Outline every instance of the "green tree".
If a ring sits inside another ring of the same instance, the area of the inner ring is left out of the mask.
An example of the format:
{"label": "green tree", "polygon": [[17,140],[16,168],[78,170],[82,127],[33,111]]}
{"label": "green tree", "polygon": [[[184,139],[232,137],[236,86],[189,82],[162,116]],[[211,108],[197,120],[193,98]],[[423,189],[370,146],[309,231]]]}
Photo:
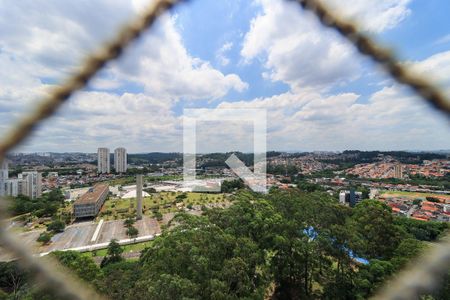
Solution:
{"label": "green tree", "polygon": [[95,263],[91,256],[79,252],[73,251],[56,251],[51,254],[59,260],[61,264],[67,267],[73,271],[78,277],[85,281],[89,283],[93,283],[100,279],[102,274],[100,269]]}
{"label": "green tree", "polygon": [[416,239],[412,238],[408,238],[403,240],[402,241],[394,252],[394,256],[391,260],[391,262],[396,269],[400,269],[407,264],[407,262],[416,257],[423,251],[425,247],[424,243]]}
{"label": "green tree", "polygon": [[119,244],[116,239],[112,239],[109,244],[107,250],[107,254],[102,261],[100,266],[103,268],[105,266],[112,263],[116,263],[124,260],[122,256],[123,250],[121,246]]}
{"label": "green tree", "polygon": [[54,220],[48,225],[47,226],[47,230],[55,233],[59,233],[64,231],[65,227],[65,223],[63,221],[59,220]]}
{"label": "green tree", "polygon": [[323,191],[323,187],[318,184],[310,183],[306,181],[298,181],[297,184],[298,188],[303,191],[308,192]]}
{"label": "green tree", "polygon": [[157,211],[156,211],[153,213],[156,219],[159,221],[163,220],[163,216],[159,210]]}
{"label": "green tree", "polygon": [[[142,276],[140,265],[138,261],[121,261],[113,264],[108,264],[102,268],[102,273],[103,275],[102,280],[99,284],[99,290],[110,299],[142,299],[136,290],[136,283]],[[159,299],[157,297],[151,299]]]}
{"label": "green tree", "polygon": [[138,237],[136,236],[140,233],[139,232],[137,228],[133,226],[129,226],[126,233],[127,233],[127,235],[131,238]]}
{"label": "green tree", "polygon": [[39,242],[43,244],[43,245],[47,244],[51,241],[51,237],[52,237],[50,233],[46,232],[44,232],[40,234],[37,240]]}
{"label": "green tree", "polygon": [[183,202],[183,200],[187,199],[187,194],[185,193],[183,193],[178,195],[174,198],[176,198],[176,202]]}
{"label": "green tree", "polygon": [[[143,294],[146,299],[174,300],[195,299],[201,299],[200,295],[201,295],[199,287],[188,279],[182,277],[178,275],[166,274],[162,274],[156,277],[155,281],[151,282],[147,280],[141,280],[137,282],[137,294],[138,292],[142,298]],[[213,299],[227,299],[225,298],[220,298],[210,298]]]}
{"label": "green tree", "polygon": [[374,293],[377,289],[383,282],[390,278],[394,271],[394,266],[388,261],[373,259],[368,266],[361,266],[356,279],[356,289],[357,287],[356,295],[362,298],[366,299],[370,295]]}
{"label": "green tree", "polygon": [[402,238],[406,233],[403,228],[394,224],[394,218],[391,209],[385,204],[376,200],[364,200],[353,209],[353,213],[349,221],[349,225],[355,234],[350,246],[357,254],[366,258],[377,258],[375,259],[391,258],[395,250],[399,244]]}
{"label": "green tree", "polygon": [[[0,291],[4,291],[6,293],[3,295],[0,294],[0,299],[19,299],[20,290],[24,287],[26,287],[27,282],[29,278],[29,275],[21,269],[18,266],[16,262],[0,262]],[[9,297],[8,294],[12,294],[12,297]]]}
{"label": "green tree", "polygon": [[[425,244],[419,240],[435,240],[448,229],[448,225],[436,222],[421,222],[393,216],[389,207],[380,202],[371,200],[363,201],[353,209],[339,204],[337,200],[325,193],[319,192],[306,192],[296,189],[272,190],[268,195],[257,194],[247,190],[241,190],[234,194],[232,205],[225,209],[206,209],[201,217],[183,213],[176,215],[169,229],[163,228],[163,234],[155,239],[141,254],[139,261],[127,261],[122,258],[123,250],[115,239],[110,242],[98,276],[91,259],[85,261],[84,254],[58,254],[67,266],[76,270],[84,279],[95,283],[100,292],[113,299],[263,299],[269,289],[273,291],[270,299],[367,299],[411,259],[420,253]],[[20,287],[19,294],[26,290],[23,299],[52,299],[46,291],[35,292],[35,285],[27,283]],[[435,299],[449,299],[449,278],[444,278],[444,288],[429,295]],[[368,264],[358,262],[354,256],[370,259]],[[30,201],[29,205],[40,205]]]}
{"label": "green tree", "polygon": [[50,191],[50,192],[45,195],[48,202],[55,202],[64,203],[65,199],[65,197],[61,189],[57,188]]}
{"label": "green tree", "polygon": [[129,216],[126,220],[125,218],[124,225],[124,226],[129,227],[134,225],[135,221],[136,220],[130,217]]}
{"label": "green tree", "polygon": [[245,187],[244,183],[241,179],[238,179],[234,180],[226,180],[222,182],[221,187],[221,192],[224,193],[230,193],[236,190],[242,189]]}
{"label": "green tree", "polygon": [[412,235],[417,239],[423,241],[434,241],[439,238],[441,234],[442,234],[449,228],[449,224],[444,222],[435,222],[431,221],[429,222],[425,222],[408,218],[403,218],[399,217],[394,219],[395,224],[401,226],[405,230]]}
{"label": "green tree", "polygon": [[213,299],[262,298],[266,284],[260,272],[264,267],[265,262],[263,253],[259,250],[257,244],[249,239],[237,238],[214,225],[205,217],[198,217],[185,214],[180,214],[176,216],[177,227],[164,233],[162,237],[155,240],[150,247],[142,252],[141,260],[143,268],[143,276],[138,285],[146,288],[142,298],[153,298],[159,293],[158,299],[184,299],[188,298]]}

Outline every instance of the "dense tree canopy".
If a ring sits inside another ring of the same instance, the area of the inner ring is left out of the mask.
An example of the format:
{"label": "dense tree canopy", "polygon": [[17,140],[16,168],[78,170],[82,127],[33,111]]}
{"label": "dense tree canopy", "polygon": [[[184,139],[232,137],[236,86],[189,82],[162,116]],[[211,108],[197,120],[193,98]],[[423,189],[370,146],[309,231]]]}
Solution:
{"label": "dense tree canopy", "polygon": [[[207,209],[202,216],[178,214],[162,235],[154,240],[149,247],[143,250],[139,261],[125,260],[122,256],[123,248],[115,241],[111,242],[101,266],[97,266],[89,256],[73,252],[63,252],[54,254],[63,264],[72,269],[84,280],[95,286],[97,290],[112,299],[339,299],[366,299],[427,246],[424,241],[434,241],[449,227],[444,223],[417,223],[410,220],[393,216],[389,207],[377,201],[363,200],[354,209],[338,204],[336,199],[324,193],[316,192],[309,193],[291,189],[287,191],[273,190],[267,195],[255,194],[249,191],[240,191],[228,209]],[[432,299],[449,299],[449,281],[447,277],[443,289],[431,295]],[[13,290],[10,283],[6,283],[0,278],[1,289],[8,294]],[[25,289],[23,283],[17,290]]]}

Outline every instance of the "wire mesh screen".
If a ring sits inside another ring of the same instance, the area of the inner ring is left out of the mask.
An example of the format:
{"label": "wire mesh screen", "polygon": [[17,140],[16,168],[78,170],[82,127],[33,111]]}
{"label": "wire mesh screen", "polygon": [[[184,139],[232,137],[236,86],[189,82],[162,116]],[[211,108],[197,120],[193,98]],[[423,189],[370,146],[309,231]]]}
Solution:
{"label": "wire mesh screen", "polygon": [[[127,46],[153,25],[158,16],[170,9],[182,0],[154,0],[148,8],[142,11],[141,15],[131,22],[116,34],[115,38],[101,47],[85,59],[78,71],[49,93],[30,115],[24,117],[14,126],[10,130],[0,142],[0,162],[4,160],[7,153],[28,137],[40,122],[52,116],[62,104],[68,100],[75,91],[83,89],[94,76],[104,67],[106,63],[121,56]],[[311,12],[318,18],[322,25],[334,29],[354,45],[361,55],[365,55],[384,68],[389,75],[397,82],[408,86],[425,101],[438,110],[450,116],[450,100],[431,82],[415,74],[398,60],[390,51],[379,45],[349,20],[345,20],[328,9],[322,2],[315,0],[289,0],[299,4],[302,8]],[[418,298],[420,294],[433,291],[437,286],[442,276],[448,272],[450,265],[450,237],[446,236],[439,243],[429,249],[412,268],[405,270],[385,286],[375,298],[380,299],[409,299]],[[102,297],[97,293],[74,278],[54,262],[50,263],[49,258],[43,259],[38,259],[9,232],[2,226],[0,230],[0,243],[3,248],[14,254],[21,266],[31,273],[36,281],[64,299],[98,299]],[[2,198],[1,204],[2,218],[5,219],[6,203]]]}

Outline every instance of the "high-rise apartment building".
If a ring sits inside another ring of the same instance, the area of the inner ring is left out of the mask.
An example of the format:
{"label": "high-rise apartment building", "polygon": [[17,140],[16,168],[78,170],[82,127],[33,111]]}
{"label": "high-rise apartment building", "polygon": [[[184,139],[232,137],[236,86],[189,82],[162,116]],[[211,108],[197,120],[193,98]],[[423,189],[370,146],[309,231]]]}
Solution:
{"label": "high-rise apartment building", "polygon": [[110,173],[110,155],[109,148],[98,148],[98,168],[97,172],[100,173]]}
{"label": "high-rise apartment building", "polygon": [[15,178],[17,179],[7,179],[4,183],[4,192],[5,192],[4,196],[9,196],[16,197],[19,195],[24,195],[28,196],[28,188],[27,181],[23,179],[19,179]]}
{"label": "high-rise apartment building", "polygon": [[24,172],[18,175],[19,182],[20,180],[24,180],[26,186],[22,192],[22,194],[24,194],[33,199],[39,198],[42,194],[42,174],[36,171],[27,171],[29,172]]}
{"label": "high-rise apartment building", "polygon": [[6,190],[5,192],[6,187],[5,185],[8,178],[8,163],[5,159],[0,165],[0,196],[5,196],[6,194]]}
{"label": "high-rise apartment building", "polygon": [[127,170],[127,153],[125,148],[119,147],[121,148],[116,148],[114,152],[114,164],[115,172],[118,173],[125,173]]}
{"label": "high-rise apartment building", "polygon": [[402,179],[403,177],[403,169],[401,164],[398,164],[394,165],[394,177],[397,178]]}
{"label": "high-rise apartment building", "polygon": [[16,197],[19,195],[24,195],[29,197],[33,199],[39,198],[42,194],[42,177],[40,172],[34,171],[30,171],[24,172],[18,175],[18,178],[8,178],[9,173],[8,166],[7,162],[3,162],[0,166],[0,196],[11,196]]}

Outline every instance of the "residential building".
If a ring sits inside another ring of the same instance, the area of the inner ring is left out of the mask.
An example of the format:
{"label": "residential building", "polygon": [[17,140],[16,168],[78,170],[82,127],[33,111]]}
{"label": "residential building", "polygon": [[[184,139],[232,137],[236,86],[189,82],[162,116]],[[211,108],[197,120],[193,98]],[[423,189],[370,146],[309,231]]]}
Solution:
{"label": "residential building", "polygon": [[98,148],[98,153],[97,151],[98,157],[98,165],[97,163],[98,168],[97,172],[100,173],[110,173],[110,155],[109,148]]}
{"label": "residential building", "polygon": [[394,177],[400,179],[404,178],[403,177],[403,168],[401,164],[398,164],[394,165]]}
{"label": "residential building", "polygon": [[114,151],[114,164],[115,172],[118,173],[125,173],[127,170],[127,153],[125,148],[119,147],[121,148],[116,148]]}
{"label": "residential building", "polygon": [[27,181],[23,179],[19,179],[15,178],[16,179],[7,179],[4,183],[4,196],[9,196],[16,197],[19,195],[28,195]]}
{"label": "residential building", "polygon": [[8,163],[5,159],[0,165],[0,196],[4,196],[6,195],[5,186],[6,181],[8,178],[9,171],[8,170]]}
{"label": "residential building", "polygon": [[24,195],[29,197],[33,199],[39,198],[42,194],[42,176],[40,172],[34,171],[30,171],[24,172],[18,175],[18,178],[8,178],[8,168],[7,163],[6,165],[2,165],[2,169],[0,171],[0,196],[11,196],[16,197],[19,195]]}
{"label": "residential building", "polygon": [[[25,183],[26,187],[22,189],[21,195],[22,194],[23,194],[33,199],[39,198],[42,194],[42,175],[40,172],[34,171],[27,171],[29,172],[24,172],[20,174],[19,173],[18,180],[23,180]],[[18,183],[19,187],[20,183]]]}
{"label": "residential building", "polygon": [[361,201],[362,201],[362,192],[360,192],[352,190],[349,191],[347,190],[343,191],[341,191],[339,195],[339,201],[341,204],[348,205],[351,207],[353,207]]}
{"label": "residential building", "polygon": [[109,188],[107,184],[98,184],[93,187],[88,190],[88,191],[75,201],[73,207],[73,211],[75,218],[90,217],[95,217],[98,213],[107,197],[109,192]]}

